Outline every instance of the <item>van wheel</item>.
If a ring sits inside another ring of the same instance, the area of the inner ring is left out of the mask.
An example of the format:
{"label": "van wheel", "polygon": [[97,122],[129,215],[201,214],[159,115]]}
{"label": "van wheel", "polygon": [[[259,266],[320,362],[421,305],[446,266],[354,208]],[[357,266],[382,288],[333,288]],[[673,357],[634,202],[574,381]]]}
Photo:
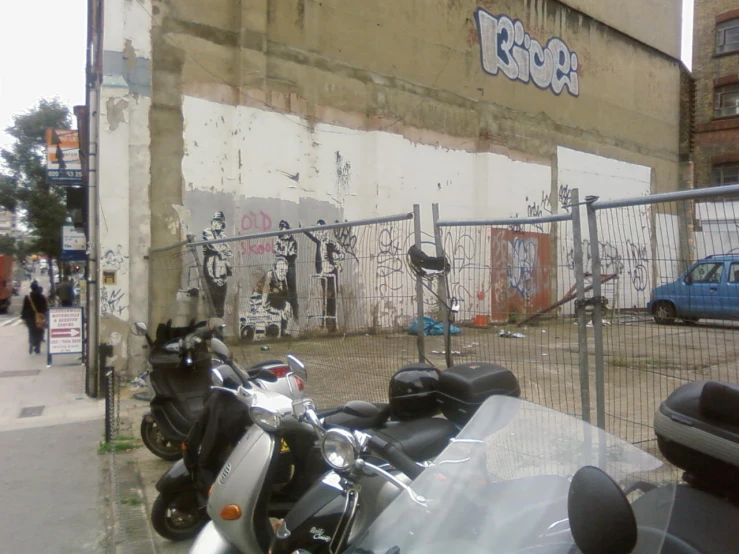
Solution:
{"label": "van wheel", "polygon": [[676,318],[676,311],[674,306],[670,303],[666,301],[662,301],[657,303],[653,311],[653,316],[656,323],[661,324],[669,325],[674,323]]}

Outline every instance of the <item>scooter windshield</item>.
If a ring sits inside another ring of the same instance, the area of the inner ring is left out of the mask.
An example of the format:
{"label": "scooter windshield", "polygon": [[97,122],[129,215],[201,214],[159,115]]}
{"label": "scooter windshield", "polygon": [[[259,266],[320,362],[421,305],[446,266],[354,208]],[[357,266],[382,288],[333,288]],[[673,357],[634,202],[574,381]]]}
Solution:
{"label": "scooter windshield", "polygon": [[[611,542],[617,537],[624,543],[624,554],[631,551],[628,547],[629,535],[637,543],[633,552],[652,553],[661,551],[674,500],[674,486],[657,484],[674,482],[674,475],[660,460],[628,443],[578,419],[520,399],[495,395],[487,400],[458,436],[406,491],[398,496],[347,552],[354,554],[561,554],[599,552],[599,540]],[[592,485],[593,474],[608,485],[604,490]],[[577,472],[588,465],[603,471],[589,469]]]}

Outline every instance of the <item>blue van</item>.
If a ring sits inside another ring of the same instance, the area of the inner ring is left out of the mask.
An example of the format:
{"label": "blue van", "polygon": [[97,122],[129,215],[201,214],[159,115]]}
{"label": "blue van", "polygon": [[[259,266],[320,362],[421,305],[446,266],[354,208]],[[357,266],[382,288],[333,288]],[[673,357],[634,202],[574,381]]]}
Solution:
{"label": "blue van", "polygon": [[686,323],[696,323],[700,318],[715,319],[739,319],[739,255],[713,255],[696,262],[676,281],[658,287],[653,290],[647,308],[658,324],[673,324],[678,318]]}

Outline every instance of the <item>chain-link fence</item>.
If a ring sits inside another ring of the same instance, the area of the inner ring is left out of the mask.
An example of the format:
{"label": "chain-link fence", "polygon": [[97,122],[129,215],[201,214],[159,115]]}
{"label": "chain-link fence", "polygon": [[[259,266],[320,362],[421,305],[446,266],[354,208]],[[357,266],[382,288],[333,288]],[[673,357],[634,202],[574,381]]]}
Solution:
{"label": "chain-link fence", "polygon": [[283,358],[288,351],[294,351],[309,367],[309,390],[319,404],[334,404],[356,398],[379,401],[386,401],[389,378],[400,366],[419,360],[417,337],[409,334],[408,329],[418,312],[416,278],[405,261],[408,250],[416,241],[413,213],[379,219],[318,225],[308,228],[292,229],[283,221],[280,231],[197,242],[193,240],[151,253],[152,321],[161,322],[172,318],[175,327],[205,316],[224,318],[235,357],[246,364],[274,358]]}
{"label": "chain-link fence", "polygon": [[587,211],[591,233],[585,246],[593,272],[613,273],[619,276],[612,292],[602,291],[610,302],[601,341],[596,337],[595,366],[596,370],[598,419],[611,432],[635,443],[654,440],[652,424],[655,411],[670,392],[685,382],[700,379],[713,379],[735,382],[739,380],[739,347],[734,320],[739,319],[739,220],[737,211],[739,187],[734,186],[664,194],[618,201],[590,201]]}

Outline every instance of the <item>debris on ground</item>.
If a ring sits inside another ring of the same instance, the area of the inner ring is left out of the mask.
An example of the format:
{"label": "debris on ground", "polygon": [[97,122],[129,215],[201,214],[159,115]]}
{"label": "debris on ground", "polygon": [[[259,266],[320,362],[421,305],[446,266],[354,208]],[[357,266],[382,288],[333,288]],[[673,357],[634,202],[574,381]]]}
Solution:
{"label": "debris on ground", "polygon": [[[444,334],[444,323],[428,316],[424,316],[424,336],[440,336]],[[414,318],[411,323],[408,329],[408,334],[413,335],[418,335],[418,318]],[[450,335],[458,335],[463,331],[458,327],[450,323]]]}
{"label": "debris on ground", "polygon": [[511,333],[510,331],[502,330],[499,333],[499,337],[504,338],[525,338],[525,335],[522,333],[516,332],[518,333]]}

